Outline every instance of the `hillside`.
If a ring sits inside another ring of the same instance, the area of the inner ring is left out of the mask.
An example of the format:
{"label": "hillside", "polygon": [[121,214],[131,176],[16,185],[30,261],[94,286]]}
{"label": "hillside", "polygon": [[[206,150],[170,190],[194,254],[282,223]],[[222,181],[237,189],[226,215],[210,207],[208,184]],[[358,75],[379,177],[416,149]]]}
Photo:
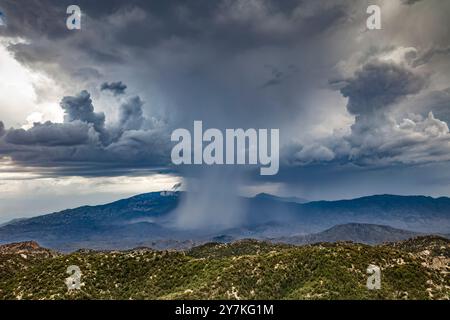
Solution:
{"label": "hillside", "polygon": [[[7,299],[450,299],[450,241],[440,237],[420,237],[404,242],[374,246],[350,243],[324,244],[297,246],[245,240],[229,244],[206,244],[184,252],[170,251],[156,251],[144,248],[127,251],[94,252],[85,250],[65,255],[59,254],[40,255],[35,252],[52,252],[35,246],[16,245],[8,248],[0,247],[0,263],[3,271],[0,275],[0,299]],[[78,265],[82,272],[82,289],[68,292],[64,280],[67,276],[66,270],[69,265]],[[367,290],[366,285],[366,269],[371,263],[381,267],[382,290]]]}
{"label": "hillside", "polygon": [[333,227],[322,232],[308,235],[295,236],[289,237],[284,237],[272,239],[271,241],[292,244],[309,244],[323,242],[328,242],[349,241],[367,244],[379,244],[385,242],[392,242],[409,239],[420,235],[419,233],[403,230],[381,225],[354,223],[348,223],[350,224],[338,225]]}

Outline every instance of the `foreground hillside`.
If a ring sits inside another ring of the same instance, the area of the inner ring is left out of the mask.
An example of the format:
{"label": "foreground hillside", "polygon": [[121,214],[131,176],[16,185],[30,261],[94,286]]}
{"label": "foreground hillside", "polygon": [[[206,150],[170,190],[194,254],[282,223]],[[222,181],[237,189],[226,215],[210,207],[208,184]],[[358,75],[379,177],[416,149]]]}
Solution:
{"label": "foreground hillside", "polygon": [[[436,237],[422,237],[403,242],[378,246],[371,246],[350,243],[322,244],[302,246],[279,245],[249,240],[226,244],[209,244],[197,247],[185,252],[154,251],[149,249],[138,249],[121,252],[105,252],[83,251],[65,255],[41,248],[35,243],[31,242],[0,247],[0,298],[5,299],[449,299],[450,293],[450,240]],[[82,272],[82,289],[68,292],[65,282],[68,265],[78,265]],[[371,263],[381,267],[381,290],[367,290],[366,285],[366,269]]]}

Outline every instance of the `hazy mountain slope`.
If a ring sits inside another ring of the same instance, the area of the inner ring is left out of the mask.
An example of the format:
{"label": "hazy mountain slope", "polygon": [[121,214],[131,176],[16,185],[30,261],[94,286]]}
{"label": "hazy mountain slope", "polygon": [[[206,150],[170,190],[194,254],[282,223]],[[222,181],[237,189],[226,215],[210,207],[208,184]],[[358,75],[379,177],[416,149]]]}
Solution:
{"label": "hazy mountain slope", "polygon": [[401,229],[427,233],[450,233],[450,198],[436,198],[419,196],[378,195],[349,200],[308,202],[304,204],[290,203],[258,198],[248,202],[247,215],[247,223],[251,225],[257,221],[262,222],[273,221],[293,226],[297,229],[297,233],[315,233],[339,224],[356,223],[387,225]]}
{"label": "hazy mountain slope", "polygon": [[369,224],[351,223],[350,224],[338,225],[319,233],[301,236],[284,237],[273,239],[273,241],[294,244],[306,244],[324,242],[351,241],[359,243],[370,244],[379,244],[385,242],[391,242],[403,240],[419,236],[419,233],[398,229],[387,226]]}
{"label": "hazy mountain slope", "polygon": [[[448,240],[432,237],[413,239],[406,244],[393,244],[378,246],[345,243],[320,245],[294,246],[245,241],[229,244],[209,244],[184,252],[161,252],[145,249],[117,252],[99,252],[85,251],[64,255],[47,256],[29,261],[20,254],[3,254],[0,248],[0,263],[21,266],[12,271],[0,274],[0,298],[5,299],[293,299],[449,299],[450,292],[449,265],[450,259],[449,252],[450,244]],[[69,265],[78,265],[82,272],[82,290],[69,292],[64,281],[67,276],[66,270]],[[371,263],[381,267],[382,277],[381,290],[367,290],[366,285],[367,278],[366,269]],[[430,250],[437,247],[440,251]],[[415,250],[409,251],[410,246]]]}
{"label": "hazy mountain slope", "polygon": [[[402,239],[404,235],[394,236],[400,232],[393,230],[378,230],[376,235],[373,230],[363,230],[362,224],[378,224],[420,233],[446,234],[450,233],[450,199],[415,196],[410,197],[386,195],[367,197],[352,200],[311,202],[303,204],[291,202],[268,195],[260,195],[254,198],[242,198],[242,225],[228,230],[206,230],[183,231],[172,228],[174,217],[172,213],[185,193],[149,193],[99,206],[86,206],[28,219],[17,220],[0,228],[0,243],[34,240],[48,247],[60,250],[68,251],[86,247],[98,249],[124,249],[139,246],[154,246],[160,248],[184,248],[189,244],[198,244],[217,239],[233,239],[252,238],[259,239],[289,237],[295,235],[317,233],[337,225],[352,223],[361,224],[357,229],[341,231],[340,234],[323,234],[322,239],[348,240],[371,243]],[[308,243],[318,240],[311,236],[309,240],[296,241],[302,243]],[[214,219],[214,208],[211,208],[211,219]],[[344,238],[340,235],[352,235]]]}
{"label": "hazy mountain slope", "polygon": [[283,197],[275,196],[270,194],[264,193],[260,193],[255,196],[254,199],[265,199],[279,201],[295,203],[299,203],[301,204],[309,202],[309,200],[303,198],[295,197]]}
{"label": "hazy mountain slope", "polygon": [[32,218],[16,221],[0,228],[0,243],[19,241],[34,240],[53,248],[63,249],[78,248],[77,243],[82,243],[99,248],[105,243],[105,248],[110,248],[109,243],[114,242],[119,249],[141,245],[140,241],[147,241],[150,234],[152,239],[164,239],[171,231],[159,224],[153,223],[173,210],[178,204],[178,195],[174,194],[164,195],[157,193],[148,193],[121,200],[108,204],[96,206],[86,206]]}
{"label": "hazy mountain slope", "polygon": [[349,200],[312,202],[302,205],[303,216],[307,216],[311,218],[311,224],[317,223],[320,224],[326,221],[330,228],[335,225],[351,222],[387,225],[392,227],[420,232],[448,233],[450,226],[450,198],[445,197],[437,198],[418,196],[378,195]]}

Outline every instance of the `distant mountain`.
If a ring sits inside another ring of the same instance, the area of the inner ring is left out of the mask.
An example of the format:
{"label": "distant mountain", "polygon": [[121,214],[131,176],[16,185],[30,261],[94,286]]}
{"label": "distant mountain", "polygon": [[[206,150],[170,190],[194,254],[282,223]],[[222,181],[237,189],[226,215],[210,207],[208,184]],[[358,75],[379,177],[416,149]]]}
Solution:
{"label": "distant mountain", "polygon": [[287,202],[298,203],[306,203],[310,201],[308,200],[303,198],[295,197],[281,197],[265,193],[261,193],[259,194],[258,194],[253,198],[258,199],[266,199],[270,200]]}
{"label": "distant mountain", "polygon": [[[450,295],[448,271],[450,258],[450,240],[436,237],[422,237],[402,242],[372,246],[350,243],[322,244],[303,246],[295,246],[248,240],[239,241],[228,244],[208,243],[182,252],[174,251],[156,251],[144,248],[124,251],[100,251],[82,250],[68,254],[57,253],[28,244],[17,244],[5,248],[0,246],[0,299],[14,300],[73,299],[112,299],[129,300],[152,299],[172,300],[191,299],[255,299],[260,300],[277,299],[351,299],[419,299],[448,300]],[[80,280],[82,290],[68,290],[65,282],[68,275],[66,271],[70,264],[76,264],[82,273]],[[377,290],[367,290],[367,268],[371,263],[381,268],[381,288]]]}
{"label": "distant mountain", "polygon": [[23,220],[26,220],[26,218],[15,218],[17,219],[13,219],[4,223],[2,223],[0,224],[0,228],[6,225],[15,223],[16,222]]}
{"label": "distant mountain", "polygon": [[247,215],[247,225],[253,225],[259,223],[275,222],[290,226],[298,233],[303,234],[316,233],[340,224],[355,223],[387,225],[396,228],[425,233],[435,233],[446,234],[450,232],[450,198],[444,197],[436,198],[421,196],[376,195],[349,200],[329,201],[318,201],[301,204],[277,201],[263,198],[253,198],[248,202]]}
{"label": "distant mountain", "polygon": [[[298,203],[291,198],[281,198],[265,194],[261,194],[253,198],[242,198],[242,223],[237,227],[225,230],[181,230],[173,227],[175,209],[187,194],[180,192],[158,192],[145,194],[98,206],[86,206],[32,218],[16,220],[0,228],[0,243],[5,243],[35,240],[47,247],[65,251],[73,251],[81,248],[102,249],[124,249],[141,246],[148,246],[161,249],[172,248],[180,249],[219,239],[222,243],[245,238],[262,239],[293,238],[288,240],[300,243],[309,243],[321,239],[325,241],[348,240],[369,243],[377,243],[405,238],[418,233],[431,234],[450,234],[450,199],[419,196],[405,196],[383,195],[366,197],[350,200]],[[334,228],[325,232],[321,231],[340,225],[348,225]],[[214,208],[211,208],[211,219],[214,220]],[[388,226],[396,229],[387,229],[381,226]]]}
{"label": "distant mountain", "polygon": [[368,224],[352,223],[348,224],[335,226],[322,232],[313,234],[300,236],[284,237],[276,239],[272,239],[272,241],[298,245],[301,244],[305,244],[327,242],[349,241],[368,244],[378,244],[386,242],[392,242],[409,239],[420,235],[419,233],[393,228],[388,226]]}
{"label": "distant mountain", "polygon": [[178,205],[178,194],[156,193],[148,193],[121,200],[108,204],[96,206],[85,206],[74,209],[70,209],[59,212],[27,219],[17,220],[0,228],[0,243],[16,242],[34,240],[48,247],[68,251],[85,247],[99,249],[122,249],[142,245],[147,245],[152,241],[160,239],[164,240],[174,231],[169,228],[164,227],[161,223],[165,216]]}

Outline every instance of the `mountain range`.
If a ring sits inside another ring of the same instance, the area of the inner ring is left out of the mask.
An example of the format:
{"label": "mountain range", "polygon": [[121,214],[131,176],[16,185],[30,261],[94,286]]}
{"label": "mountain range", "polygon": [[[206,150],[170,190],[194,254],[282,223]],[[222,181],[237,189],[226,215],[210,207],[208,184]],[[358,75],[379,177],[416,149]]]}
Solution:
{"label": "mountain range", "polygon": [[[173,221],[176,217],[176,209],[187,194],[183,192],[156,192],[139,195],[104,205],[81,207],[27,219],[17,219],[0,227],[0,243],[7,243],[34,240],[46,247],[63,251],[74,251],[81,248],[102,249],[126,249],[145,246],[160,249],[182,249],[209,242],[227,242],[248,238],[298,244],[321,242],[350,241],[373,244],[406,239],[422,234],[450,234],[450,198],[443,197],[439,198],[416,196],[377,195],[349,200],[308,202],[304,199],[294,198],[282,198],[266,194],[261,194],[254,197],[241,199],[244,214],[241,224],[233,228],[218,230],[203,230],[181,229],[174,226]],[[215,219],[213,210],[210,218]]]}

